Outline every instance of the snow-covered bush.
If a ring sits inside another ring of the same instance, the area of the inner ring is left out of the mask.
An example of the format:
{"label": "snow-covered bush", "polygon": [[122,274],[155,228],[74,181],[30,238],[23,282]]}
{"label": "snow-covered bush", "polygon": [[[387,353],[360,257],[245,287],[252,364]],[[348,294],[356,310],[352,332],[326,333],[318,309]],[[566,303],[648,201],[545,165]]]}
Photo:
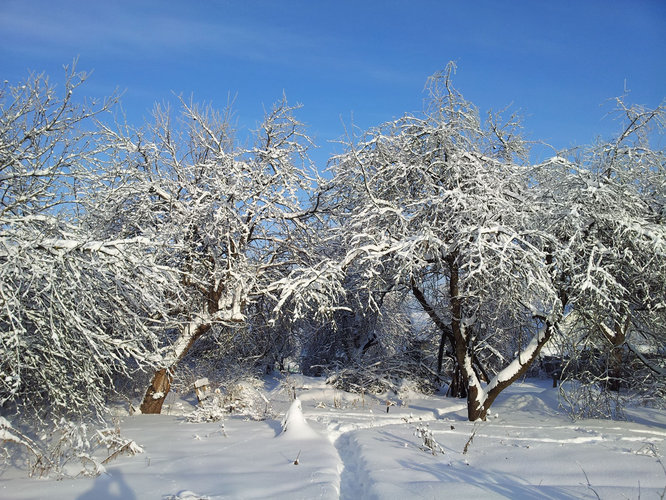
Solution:
{"label": "snow-covered bush", "polygon": [[415,362],[407,357],[394,357],[386,356],[372,363],[362,363],[355,366],[350,365],[334,370],[330,370],[327,379],[328,383],[341,390],[354,393],[372,393],[379,394],[389,392],[397,394],[406,383],[419,392],[425,394],[431,394],[439,388],[438,375],[429,367],[421,362]]}
{"label": "snow-covered bush", "polygon": [[560,384],[560,405],[572,420],[595,418],[621,420],[626,418],[623,411],[625,397],[617,391],[609,391],[604,388],[601,382],[588,379],[581,381],[574,379]]}
{"label": "snow-covered bush", "polygon": [[188,422],[196,423],[207,422],[214,422],[223,421],[228,412],[225,404],[219,392],[215,392],[199,403],[195,409],[187,414],[186,418]]}
{"label": "snow-covered bush", "polygon": [[0,440],[14,456],[14,463],[17,464],[17,457],[22,457],[22,452],[28,452],[24,465],[30,476],[63,478],[86,477],[94,477],[105,471],[104,465],[121,455],[133,456],[144,450],[132,440],[122,437],[117,426],[96,430],[94,425],[61,419],[36,439],[30,438],[27,433],[19,430],[4,418],[0,416]]}
{"label": "snow-covered bush", "polygon": [[189,422],[213,422],[223,420],[226,415],[239,415],[254,420],[262,420],[273,417],[274,413],[269,401],[262,393],[263,382],[255,378],[250,377],[240,380],[230,381],[225,385],[215,390],[199,403],[197,407],[186,416]]}

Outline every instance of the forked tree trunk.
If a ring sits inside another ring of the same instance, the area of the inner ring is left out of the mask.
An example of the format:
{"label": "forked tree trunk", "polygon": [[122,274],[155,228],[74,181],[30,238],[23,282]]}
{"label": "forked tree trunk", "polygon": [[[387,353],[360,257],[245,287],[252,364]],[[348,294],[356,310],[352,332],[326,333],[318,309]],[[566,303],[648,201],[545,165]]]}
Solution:
{"label": "forked tree trunk", "polygon": [[[437,374],[441,374],[445,350],[446,341],[448,340],[453,351],[454,368],[451,374],[451,383],[447,392],[447,396],[462,398],[466,398],[468,394],[467,380],[463,375],[455,354],[456,348],[456,340],[453,333],[452,328],[445,324],[434,309],[429,303],[423,292],[417,286],[414,279],[412,277],[411,284],[412,293],[424,310],[430,317],[441,333],[438,353],[437,370]],[[475,372],[483,381],[488,382],[489,378],[485,369],[477,358],[473,356],[472,361],[472,365]]]}
{"label": "forked tree trunk", "polygon": [[227,323],[242,323],[245,319],[241,311],[244,306],[244,301],[241,288],[236,289],[234,294],[230,297],[223,295],[226,290],[224,281],[220,280],[217,285],[209,289],[207,313],[196,316],[188,324],[183,327],[179,336],[171,347],[169,354],[164,357],[164,366],[157,370],[146,392],[140,407],[141,412],[147,414],[157,414],[161,413],[162,406],[171,388],[171,384],[177,363],[183,359],[197,339],[210,330],[214,324],[223,322]]}
{"label": "forked tree trunk", "polygon": [[[493,377],[484,390],[475,375],[467,378],[470,382],[468,400],[468,417],[470,421],[485,420],[490,407],[500,393],[525,374],[528,369],[537,358],[542,348],[551,337],[556,325],[547,320],[545,325],[512,362]],[[463,372],[474,372],[464,367],[469,367],[472,363],[464,363]]]}
{"label": "forked tree trunk", "polygon": [[450,271],[450,299],[452,318],[452,331],[455,344],[456,361],[464,379],[467,381],[468,387],[467,397],[468,417],[469,421],[485,420],[490,407],[500,393],[523,375],[538,356],[541,349],[552,335],[555,325],[549,320],[544,318],[545,325],[512,362],[493,377],[484,389],[481,385],[481,381],[474,368],[474,356],[463,318],[462,302],[459,295],[459,270],[455,261],[455,256],[451,256],[448,260]]}

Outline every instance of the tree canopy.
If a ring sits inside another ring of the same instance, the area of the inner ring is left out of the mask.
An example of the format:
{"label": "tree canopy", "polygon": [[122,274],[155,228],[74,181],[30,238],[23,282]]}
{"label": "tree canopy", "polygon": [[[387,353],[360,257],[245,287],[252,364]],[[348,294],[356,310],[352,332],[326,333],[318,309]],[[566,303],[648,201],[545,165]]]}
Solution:
{"label": "tree canopy", "polygon": [[[202,352],[215,358],[243,349],[243,362],[262,371],[295,359],[303,372],[352,368],[358,374],[386,370],[378,378],[410,376],[447,386],[451,395],[467,398],[469,419],[484,419],[496,396],[535,365],[545,344],[558,338],[562,359],[598,360],[596,369],[571,368],[570,373],[582,380],[584,370],[608,391],[641,385],[663,392],[666,317],[666,184],[664,151],[650,146],[664,127],[664,109],[630,106],[624,97],[616,100],[621,126],[617,137],[575,150],[554,152],[550,159],[533,164],[517,115],[490,112],[486,118],[453,87],[453,64],[429,78],[424,111],[408,114],[343,141],[343,152],[331,158],[325,176],[307,158],[311,141],[285,96],[268,111],[249,146],[237,139],[230,108],[221,112],[185,99],[155,107],[152,121],[139,128],[118,121],[112,112],[118,97],[82,105],[73,97],[87,76],[69,68],[61,93],[41,75],[31,75],[25,83],[0,89],[0,406],[19,415],[29,408],[45,414],[104,415],[110,395],[125,391],[117,382],[142,372],[152,373],[141,404],[141,412],[159,412],[184,359],[196,365]],[[637,363],[649,373],[638,383],[629,364]]]}

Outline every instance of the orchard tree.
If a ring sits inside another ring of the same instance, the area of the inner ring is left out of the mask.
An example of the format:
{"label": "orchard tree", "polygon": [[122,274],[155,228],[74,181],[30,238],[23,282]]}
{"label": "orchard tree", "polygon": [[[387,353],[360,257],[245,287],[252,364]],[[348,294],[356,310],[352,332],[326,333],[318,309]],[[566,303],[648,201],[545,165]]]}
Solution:
{"label": "orchard tree", "polygon": [[[468,401],[469,420],[484,419],[490,406],[500,392],[525,373],[560,321],[564,305],[553,288],[552,268],[543,249],[550,236],[533,227],[534,209],[529,194],[530,170],[522,163],[526,153],[514,116],[504,122],[499,115],[491,115],[483,125],[476,110],[451,86],[450,77],[454,68],[451,64],[445,72],[434,75],[429,81],[429,98],[424,116],[409,115],[383,125],[348,145],[348,151],[333,160],[332,169],[342,197],[347,197],[349,209],[340,214],[340,230],[344,232],[348,250],[343,267],[354,261],[364,263],[369,285],[375,276],[389,277],[395,285],[410,290],[441,333],[440,360],[446,347],[454,360]],[[481,348],[493,352],[498,368],[493,374],[480,362],[478,352]]]}
{"label": "orchard tree", "polygon": [[186,291],[169,314],[180,325],[174,330],[165,332],[163,355],[141,405],[142,413],[159,413],[170,388],[176,366],[197,340],[214,329],[231,329],[248,325],[248,314],[260,300],[275,300],[281,286],[289,286],[289,281],[282,281],[296,262],[309,251],[294,234],[306,230],[304,221],[312,212],[302,207],[311,189],[307,149],[311,143],[293,114],[294,108],[283,98],[266,116],[257,133],[253,148],[238,147],[230,121],[231,113],[219,114],[210,107],[202,107],[180,99],[181,113],[175,118],[168,107],[156,106],[154,124],[145,130],[130,131],[125,128],[106,128],[103,142],[109,145],[105,164],[99,167],[108,174],[103,182],[107,189],[95,188],[100,194],[88,209],[99,232],[119,238],[142,237],[152,241],[156,261],[178,272],[181,285]]}
{"label": "orchard tree", "polygon": [[[581,150],[559,155],[541,165],[535,176],[538,181],[534,188],[545,208],[540,225],[553,234],[555,242],[551,255],[554,265],[558,294],[567,301],[578,319],[575,345],[581,346],[568,354],[574,358],[589,357],[595,351],[606,353],[605,369],[595,375],[603,387],[615,391],[628,384],[637,370],[627,368],[632,358],[662,380],[666,372],[663,362],[663,347],[666,335],[666,176],[664,151],[653,149],[650,139],[664,132],[664,107],[652,109],[627,105],[623,97],[615,100],[623,128],[616,137]],[[642,353],[646,350],[656,355],[661,349],[662,363],[657,359],[651,361]]]}
{"label": "orchard tree", "polygon": [[168,300],[164,292],[172,288],[176,276],[154,263],[148,243],[138,237],[111,241],[96,241],[68,226],[62,227],[52,220],[34,220],[27,226],[16,223],[0,236],[0,281],[2,342],[0,346],[1,404],[22,412],[23,407],[36,415],[88,417],[92,414],[105,416],[108,396],[112,394],[114,383],[119,376],[130,377],[154,364],[159,339],[156,324],[163,322],[163,306]]}
{"label": "orchard tree", "polygon": [[88,182],[92,174],[89,167],[101,153],[93,121],[114,106],[115,97],[99,102],[79,103],[74,95],[87,78],[73,67],[67,69],[64,87],[58,88],[42,75],[32,75],[19,85],[6,84],[0,91],[0,406],[24,416],[33,413],[39,417],[66,415],[87,417],[92,413],[101,416],[106,412],[106,400],[118,375],[130,376],[138,369],[151,365],[158,339],[153,322],[159,322],[165,297],[163,292],[174,279],[169,271],[157,265],[144,238],[96,239],[83,228],[77,216],[80,207],[79,187]]}

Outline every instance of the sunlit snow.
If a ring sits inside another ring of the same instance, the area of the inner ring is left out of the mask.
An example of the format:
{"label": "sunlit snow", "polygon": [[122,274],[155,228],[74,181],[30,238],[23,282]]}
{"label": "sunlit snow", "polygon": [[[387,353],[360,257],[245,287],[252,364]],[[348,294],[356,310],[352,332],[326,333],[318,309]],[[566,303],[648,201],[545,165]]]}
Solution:
{"label": "sunlit snow", "polygon": [[[558,406],[558,389],[552,389],[550,381],[536,380],[519,381],[500,395],[487,422],[467,422],[465,405],[456,399],[410,393],[375,396],[343,393],[316,379],[294,376],[292,382],[298,398],[292,402],[292,393],[274,380],[267,380],[263,393],[274,411],[272,418],[260,421],[228,416],[224,423],[188,423],[182,415],[190,411],[195,399],[192,393],[181,400],[168,397],[163,415],[122,416],[121,431],[146,451],[133,457],[120,457],[106,466],[106,473],[94,479],[57,480],[31,480],[7,462],[0,477],[0,498],[15,499],[204,499],[324,499],[496,498],[601,499],[659,498],[666,487],[666,473],[663,466],[666,414],[646,408],[627,410],[630,422],[591,420],[572,422]],[[443,453],[427,453],[416,429],[426,425]],[[392,404],[387,414],[387,398]]]}

